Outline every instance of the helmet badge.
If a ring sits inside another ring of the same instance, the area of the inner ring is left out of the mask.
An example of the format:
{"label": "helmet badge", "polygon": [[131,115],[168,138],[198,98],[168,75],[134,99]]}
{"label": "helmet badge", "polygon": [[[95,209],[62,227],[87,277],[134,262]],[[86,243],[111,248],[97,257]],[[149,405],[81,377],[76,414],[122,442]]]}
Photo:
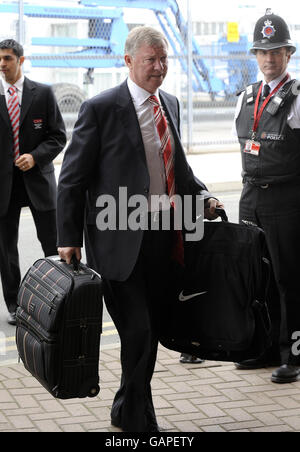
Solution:
{"label": "helmet badge", "polygon": [[272,21],[268,20],[267,19],[264,23],[264,26],[261,32],[262,33],[264,38],[269,38],[269,39],[275,35],[276,31],[276,30],[272,24]]}

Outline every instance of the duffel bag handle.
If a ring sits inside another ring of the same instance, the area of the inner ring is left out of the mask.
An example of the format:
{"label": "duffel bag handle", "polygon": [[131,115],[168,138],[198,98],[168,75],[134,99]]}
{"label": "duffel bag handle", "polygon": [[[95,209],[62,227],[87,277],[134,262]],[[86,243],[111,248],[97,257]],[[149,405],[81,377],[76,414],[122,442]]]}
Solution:
{"label": "duffel bag handle", "polygon": [[221,208],[216,208],[215,211],[217,215],[221,217],[222,221],[227,222],[228,222],[228,218],[225,210]]}

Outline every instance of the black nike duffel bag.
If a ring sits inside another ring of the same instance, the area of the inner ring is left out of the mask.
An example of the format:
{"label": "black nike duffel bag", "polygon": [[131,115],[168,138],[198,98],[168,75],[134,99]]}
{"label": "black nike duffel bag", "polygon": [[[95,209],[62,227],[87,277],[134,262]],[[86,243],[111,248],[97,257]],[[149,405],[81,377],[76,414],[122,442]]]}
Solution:
{"label": "black nike duffel bag", "polygon": [[268,251],[263,230],[257,227],[232,223],[225,221],[204,222],[204,237],[199,242],[185,242],[185,270],[175,268],[170,287],[168,305],[163,323],[164,327],[160,329],[160,342],[167,348],[202,358],[220,361],[239,361],[259,356],[271,343],[271,324],[267,305],[271,270]]}

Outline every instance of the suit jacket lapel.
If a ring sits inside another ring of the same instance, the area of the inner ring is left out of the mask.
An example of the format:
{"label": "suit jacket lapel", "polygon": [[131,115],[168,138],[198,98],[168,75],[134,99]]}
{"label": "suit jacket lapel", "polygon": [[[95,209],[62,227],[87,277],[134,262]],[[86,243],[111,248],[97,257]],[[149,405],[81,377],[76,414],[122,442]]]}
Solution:
{"label": "suit jacket lapel", "polygon": [[117,114],[119,114],[121,122],[123,123],[124,127],[129,139],[132,143],[133,147],[138,150],[139,154],[146,165],[146,159],[142,137],[138,120],[136,113],[127,84],[127,80],[119,86],[119,91],[117,101]]}
{"label": "suit jacket lapel", "polygon": [[176,119],[174,115],[174,106],[169,102],[167,98],[161,90],[159,94],[160,99],[163,106],[166,114],[168,118],[170,126],[174,137],[177,148],[178,144],[181,148],[182,147],[178,128]]}
{"label": "suit jacket lapel", "polygon": [[10,125],[10,120],[6,103],[6,101],[4,89],[2,82],[0,80],[0,114],[3,119],[7,124],[9,127]]}
{"label": "suit jacket lapel", "polygon": [[176,183],[177,187],[184,187],[186,182],[185,177],[190,171],[188,163],[185,156],[185,152],[181,141],[178,122],[178,120],[176,117],[176,105],[170,101],[164,93],[160,91],[160,98],[166,114],[168,118],[175,142],[175,173]]}
{"label": "suit jacket lapel", "polygon": [[6,103],[5,95],[0,95],[0,114],[3,119],[7,124],[9,126],[11,125],[9,116]]}
{"label": "suit jacket lapel", "polygon": [[20,119],[20,127],[31,105],[33,100],[35,87],[31,82],[30,80],[25,77],[23,89],[22,102],[21,106]]}
{"label": "suit jacket lapel", "polygon": [[[129,139],[133,143],[134,148],[138,150],[143,162],[147,165],[146,157],[141,133],[136,113],[127,84],[127,80],[119,86],[119,91],[117,101],[117,111],[120,116],[120,119],[123,124]],[[175,152],[180,151],[184,153],[178,129],[178,122],[176,119],[174,112],[174,106],[167,98],[161,90],[159,94],[161,101],[167,115],[173,134],[175,142]]]}

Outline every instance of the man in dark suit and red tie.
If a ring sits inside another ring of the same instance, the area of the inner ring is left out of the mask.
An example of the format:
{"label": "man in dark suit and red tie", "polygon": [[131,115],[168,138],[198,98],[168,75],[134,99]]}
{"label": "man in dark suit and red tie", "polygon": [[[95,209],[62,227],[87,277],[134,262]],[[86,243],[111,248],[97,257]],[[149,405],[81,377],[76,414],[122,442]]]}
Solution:
{"label": "man in dark suit and red tie", "polygon": [[66,143],[65,127],[53,93],[50,87],[30,80],[22,75],[22,66],[25,59],[22,46],[13,39],[0,42],[0,70],[2,77],[0,84],[0,152],[1,159],[0,176],[0,272],[4,297],[9,314],[8,323],[15,325],[15,314],[17,306],[17,296],[21,277],[19,265],[18,247],[17,249],[20,213],[22,206],[29,206],[33,216],[39,240],[45,255],[53,255],[57,253],[56,244],[56,182],[54,172],[53,160],[63,149]]}
{"label": "man in dark suit and red tie", "polygon": [[[196,179],[186,159],[179,132],[180,126],[179,103],[175,97],[159,89],[165,78],[168,68],[168,43],[163,34],[150,27],[137,27],[129,33],[125,47],[125,62],[129,70],[129,77],[124,83],[85,102],[81,108],[70,145],[66,151],[58,185],[58,240],[60,256],[69,263],[73,254],[80,260],[84,225],[88,264],[101,274],[104,280],[106,306],[118,330],[121,342],[121,359],[122,371],[121,384],[114,399],[111,414],[111,423],[124,431],[137,432],[155,432],[159,431],[153,403],[150,384],[155,365],[158,341],[154,319],[164,305],[170,266],[174,249],[178,260],[182,260],[182,233],[175,234],[174,228],[165,229],[159,226],[164,215],[168,212],[172,218],[176,209],[170,199],[175,194],[179,196],[202,194],[206,202],[206,216],[211,219],[216,218],[215,207],[222,207],[221,203],[211,196],[203,183]],[[139,203],[144,206],[140,213],[140,219],[157,226],[146,229],[133,227],[134,209]],[[166,202],[159,206],[152,202],[159,196],[165,197]],[[104,228],[102,220],[107,216],[111,227]]]}

